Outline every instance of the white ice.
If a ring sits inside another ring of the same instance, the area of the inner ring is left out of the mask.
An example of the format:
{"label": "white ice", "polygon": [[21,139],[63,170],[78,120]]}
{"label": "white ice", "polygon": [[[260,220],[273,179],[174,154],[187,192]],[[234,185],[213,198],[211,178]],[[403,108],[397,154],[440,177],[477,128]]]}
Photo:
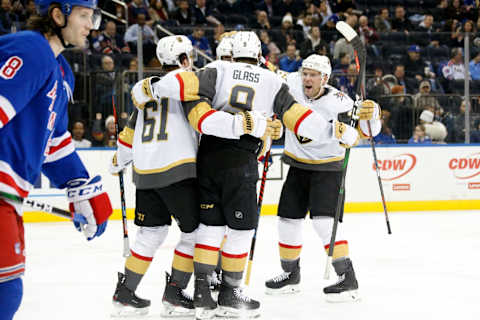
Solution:
{"label": "white ice", "polygon": [[[475,211],[431,212],[390,213],[393,235],[387,235],[383,214],[347,214],[342,225],[350,245],[350,253],[358,278],[362,300],[356,303],[332,304],[325,302],[322,291],[322,287],[335,281],[323,279],[326,258],[322,247],[308,219],[304,228],[304,246],[301,257],[302,275],[302,292],[296,295],[273,297],[264,294],[264,280],[280,273],[276,223],[276,217],[262,217],[258,233],[250,287],[246,289],[249,295],[261,301],[262,319],[283,320],[325,319],[329,320],[356,319],[383,320],[400,319],[404,320],[453,319],[459,320],[480,319],[480,213]],[[112,220],[102,238],[87,243],[81,234],[76,232],[70,223],[42,223],[26,224],[27,258],[27,270],[24,279],[24,299],[15,320],[61,319],[66,320],[97,320],[110,319],[111,301],[117,277],[116,273],[123,270],[121,222]],[[143,319],[160,319],[161,301],[164,285],[164,271],[170,270],[173,250],[179,235],[177,227],[172,226],[165,244],[158,250],[154,261],[139,287],[137,295],[153,300],[150,315]],[[131,243],[135,234],[135,226],[129,221]]]}

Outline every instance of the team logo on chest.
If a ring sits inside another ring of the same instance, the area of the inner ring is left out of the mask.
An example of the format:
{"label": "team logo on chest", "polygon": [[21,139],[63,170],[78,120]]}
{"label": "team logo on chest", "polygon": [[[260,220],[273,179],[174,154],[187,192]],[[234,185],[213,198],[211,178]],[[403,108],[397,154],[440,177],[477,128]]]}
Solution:
{"label": "team logo on chest", "polygon": [[297,134],[298,135],[295,135],[297,139],[300,144],[305,144],[311,142],[312,140],[308,138],[301,136]]}

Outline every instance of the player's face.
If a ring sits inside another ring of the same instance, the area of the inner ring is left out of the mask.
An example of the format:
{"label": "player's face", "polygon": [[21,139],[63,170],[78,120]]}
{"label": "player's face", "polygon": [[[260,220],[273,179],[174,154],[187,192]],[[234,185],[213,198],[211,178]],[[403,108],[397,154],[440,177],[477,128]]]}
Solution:
{"label": "player's face", "polygon": [[310,98],[313,98],[317,96],[324,84],[324,75],[318,71],[317,71],[310,69],[305,68],[303,69],[302,70],[302,79],[304,91],[305,95]]}
{"label": "player's face", "polygon": [[93,27],[92,17],[94,12],[93,9],[78,6],[74,6],[71,13],[68,17],[67,27],[63,29],[63,35],[65,40],[70,44],[80,47],[84,47],[86,44],[86,39]]}

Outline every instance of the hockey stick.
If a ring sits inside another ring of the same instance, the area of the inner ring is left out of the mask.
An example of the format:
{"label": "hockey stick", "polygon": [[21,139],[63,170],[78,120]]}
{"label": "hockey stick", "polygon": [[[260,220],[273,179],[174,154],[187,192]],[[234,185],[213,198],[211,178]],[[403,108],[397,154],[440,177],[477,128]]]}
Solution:
{"label": "hockey stick", "polygon": [[13,201],[27,205],[34,209],[45,212],[49,213],[65,218],[69,219],[82,224],[86,224],[88,223],[86,219],[83,215],[69,212],[69,211],[58,208],[42,202],[39,202],[35,200],[27,198],[26,199],[16,195],[0,191],[0,197]]}
{"label": "hockey stick", "polygon": [[[126,257],[130,256],[130,250],[128,234],[127,218],[126,213],[125,191],[124,187],[123,170],[118,172],[120,190],[121,208],[122,215],[123,237],[123,256]],[[112,103],[114,115],[115,123],[115,127],[116,137],[118,141],[119,130],[118,123],[118,119],[115,104],[114,97],[112,94]]]}
{"label": "hockey stick", "polygon": [[[270,166],[268,162],[269,162],[271,150],[271,146],[264,158],[264,164],[260,188],[259,197],[257,205],[257,213],[260,218],[261,209],[265,187],[266,179],[268,170]],[[256,236],[258,228],[258,224],[254,231],[254,234],[252,239],[247,268],[245,279],[245,285],[249,285],[251,273],[253,259],[256,241]],[[272,143],[273,145],[273,140]]]}
{"label": "hockey stick", "polygon": [[[341,215],[344,203],[343,202],[344,198],[345,184],[347,169],[351,148],[347,148],[345,152],[344,160],[342,168],[342,172],[341,181],[334,220],[334,222],[328,252],[327,262],[324,277],[324,279],[329,279],[330,265],[332,264],[335,241],[339,220]],[[346,23],[340,20],[336,25],[336,29],[342,34],[347,41],[352,44],[355,54],[355,59],[357,67],[358,77],[360,79],[364,76],[365,72],[366,54],[366,50],[357,33]],[[350,120],[350,126],[356,127],[358,119],[355,115],[357,111],[357,106],[355,103],[352,110],[352,116]],[[361,90],[361,81],[357,81],[356,91],[358,94]]]}

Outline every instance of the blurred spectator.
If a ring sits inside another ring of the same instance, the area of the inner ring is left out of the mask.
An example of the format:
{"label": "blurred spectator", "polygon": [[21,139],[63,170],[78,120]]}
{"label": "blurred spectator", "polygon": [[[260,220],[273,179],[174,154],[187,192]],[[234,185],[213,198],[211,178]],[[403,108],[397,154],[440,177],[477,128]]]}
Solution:
{"label": "blurred spectator", "polygon": [[115,120],[113,115],[109,115],[106,119],[104,125],[104,129],[102,129],[102,114],[97,112],[96,117],[93,123],[92,130],[93,141],[92,144],[97,147],[99,146],[114,147],[116,146],[116,137],[115,124]]}
{"label": "blurred spectator", "polygon": [[317,11],[319,15],[320,18],[321,16],[321,26],[325,24],[328,20],[328,18],[332,16],[333,13],[331,8],[327,0],[323,0],[321,1]]}
{"label": "blurred spectator", "polygon": [[125,33],[124,37],[124,41],[129,45],[131,53],[137,53],[137,43],[138,35],[140,31],[142,32],[143,46],[143,52],[144,64],[148,65],[150,61],[155,55],[155,51],[156,47],[157,37],[155,33],[146,23],[146,17],[143,13],[139,13],[137,17],[137,23],[129,26]]}
{"label": "blurred spectator", "polygon": [[412,99],[406,96],[404,92],[404,87],[401,85],[396,85],[391,88],[392,97],[390,102],[391,118],[392,131],[395,136],[398,140],[407,141],[410,137],[414,127],[415,118],[415,114],[413,108]]}
{"label": "blurred spectator", "polygon": [[468,32],[470,33],[469,42],[470,47],[472,47],[474,38],[473,34],[475,33],[475,28],[474,24],[472,20],[468,20],[463,24],[456,20],[452,20],[451,33],[449,44],[449,46],[454,47],[463,47],[464,45],[465,33]]}
{"label": "blurred spectator", "polygon": [[151,19],[148,12],[148,6],[145,0],[132,0],[128,5],[128,21],[129,25],[132,25],[138,23],[137,18],[139,14],[143,14],[145,18],[145,20],[149,20]]}
{"label": "blurred spectator", "polygon": [[360,38],[365,45],[371,45],[378,40],[378,35],[374,29],[369,26],[368,25],[368,20],[367,16],[364,15],[359,18],[359,27],[358,29]]}
{"label": "blurred spectator", "polygon": [[193,12],[194,24],[205,24],[209,23],[215,25],[221,24],[219,20],[213,16],[213,9],[211,3],[210,4],[209,2],[207,6],[207,0],[196,0],[196,3],[193,9]]}
{"label": "blurred spectator", "polygon": [[264,29],[268,30],[272,28],[271,27],[266,11],[259,10],[256,14],[256,21],[251,24],[251,28],[254,29]]}
{"label": "blurred spectator", "polygon": [[357,71],[356,64],[351,63],[348,67],[346,75],[340,76],[338,84],[340,90],[348,94],[348,96],[354,100],[356,100],[356,89],[358,77],[358,73]]}
{"label": "blurred spectator", "polygon": [[470,61],[469,66],[469,71],[471,76],[473,80],[480,80],[480,51],[477,51],[477,52],[473,59]]}
{"label": "blurred spectator", "polygon": [[[382,96],[390,94],[390,90],[386,84],[383,80],[383,74],[384,76],[383,68],[379,65],[374,66],[374,77],[368,79],[366,86],[367,92],[367,97],[374,100],[378,101]],[[382,105],[382,109],[386,109],[384,105]]]}
{"label": "blurred spectator", "polygon": [[465,77],[465,70],[463,60],[462,48],[453,48],[451,52],[451,58],[446,66],[442,67],[442,73],[445,79],[452,80],[463,80]]}
{"label": "blurred spectator", "polygon": [[429,14],[425,14],[423,21],[418,25],[418,31],[421,32],[429,33],[434,31],[433,27],[434,19],[433,15]]}
{"label": "blurred spectator", "polygon": [[321,34],[320,29],[318,26],[313,26],[310,31],[305,40],[301,45],[300,50],[300,56],[304,59],[308,56],[314,53],[318,52],[321,46],[328,46],[328,44],[321,38]]}
{"label": "blurred spectator", "polygon": [[304,35],[304,37],[307,37],[309,34],[313,24],[313,15],[310,13],[306,13],[303,17],[298,19],[297,21],[297,25],[298,25],[302,28]]}
{"label": "blurred spectator", "polygon": [[291,14],[288,14],[284,16],[283,15],[280,33],[275,35],[277,36],[273,39],[279,47],[282,52],[285,52],[287,49],[287,45],[291,43],[290,39],[294,39],[296,43],[301,44],[303,41],[303,32],[301,32],[301,27],[293,24],[293,19]]}
{"label": "blurred spectator", "polygon": [[148,12],[150,16],[153,23],[153,24],[149,26],[153,27],[156,23],[166,22],[169,18],[168,12],[167,10],[167,6],[164,0],[151,0],[150,3],[150,7],[148,8]]}
{"label": "blurred spectator", "polygon": [[12,5],[11,0],[1,0],[0,11],[0,35],[3,34],[7,34],[12,32],[12,27],[15,28],[19,27],[19,17],[14,11],[14,9]]}
{"label": "blurred spectator", "polygon": [[431,86],[429,81],[425,80],[420,83],[420,84],[418,93],[414,95],[413,100],[414,98],[415,108],[419,111],[421,111],[425,109],[432,108],[433,108],[433,110],[440,108],[440,104],[436,98],[437,97],[431,96]]}
{"label": "blurred spectator", "polygon": [[374,138],[375,143],[378,144],[396,144],[396,139],[387,121],[386,121],[382,118],[381,120],[382,124],[382,128],[380,133],[376,136]]}
{"label": "blurred spectator", "polygon": [[408,144],[431,144],[432,142],[431,138],[427,135],[426,134],[426,130],[424,125],[420,124],[415,127],[412,137],[408,140]]}
{"label": "blurred spectator", "polygon": [[[459,113],[454,116],[454,128],[455,134],[454,141],[458,143],[464,143],[465,141],[465,120],[466,102],[467,101],[463,100],[460,105],[459,109]],[[472,117],[472,113],[470,113],[470,128],[474,128],[474,123]]]}
{"label": "blurred spectator", "polygon": [[336,41],[338,32],[336,30],[335,24],[339,21],[339,17],[335,14],[334,14],[329,17],[327,21],[321,28],[322,35],[324,40],[329,44],[333,41]]}
{"label": "blurred spectator", "polygon": [[173,13],[173,18],[177,21],[179,25],[191,25],[193,20],[193,17],[192,12],[190,9],[188,0],[179,0],[178,3],[178,7],[174,14]]}
{"label": "blurred spectator", "polygon": [[352,60],[354,56],[354,50],[351,44],[347,42],[345,38],[342,37],[335,42],[333,56],[334,60],[339,59],[340,55],[340,53],[345,52]]}
{"label": "blurred spectator", "polygon": [[403,86],[403,93],[410,93],[410,94],[415,92],[417,87],[417,83],[414,79],[405,77],[405,66],[402,64],[398,64],[397,66],[396,64],[394,71],[394,75],[397,81],[397,84]]}
{"label": "blurred spectator", "polygon": [[392,21],[392,31],[397,32],[403,32],[401,31],[408,33],[408,31],[410,31],[414,29],[413,25],[410,21],[410,20],[405,17],[405,10],[403,6],[402,5],[398,5],[395,9],[395,16],[393,20]]}
{"label": "blurred spectator", "polygon": [[379,14],[375,16],[374,21],[374,26],[377,32],[390,32],[392,28],[392,25],[390,21],[388,8],[381,8]]}
{"label": "blurred spectator", "polygon": [[256,5],[256,10],[261,11],[263,11],[267,13],[268,17],[272,17],[279,14],[276,13],[276,10],[273,4],[273,0],[262,0],[264,1],[259,1]]}
{"label": "blurred spectator", "polygon": [[92,97],[93,101],[93,109],[94,113],[100,112],[103,115],[105,115],[113,113],[112,104],[112,97],[115,93],[115,65],[114,61],[112,57],[108,55],[103,55],[101,59],[101,67],[100,72],[95,72],[95,95],[96,96]]}
{"label": "blurred spectator", "polygon": [[419,118],[420,124],[424,124],[426,134],[431,138],[433,143],[445,143],[445,139],[447,136],[447,130],[444,124],[438,121],[434,121],[434,113],[429,110],[423,110]]}
{"label": "blurred spectator", "polygon": [[434,18],[432,14],[425,14],[423,21],[418,25],[417,31],[422,33],[415,38],[414,41],[419,44],[423,46],[429,45],[435,47],[439,47],[438,35],[434,34],[435,30],[434,29]]}
{"label": "blurred spectator", "polygon": [[446,18],[449,19],[461,21],[465,16],[465,11],[462,5],[460,0],[452,0],[446,9]]}
{"label": "blurred spectator", "polygon": [[280,16],[285,16],[288,12],[292,16],[297,17],[305,8],[303,1],[293,0],[279,0],[275,5],[276,13]]}
{"label": "blurred spectator", "polygon": [[[192,34],[188,35],[188,37],[191,41],[193,46],[196,48],[201,50],[206,54],[211,57],[213,57],[212,50],[208,40],[206,36],[205,38],[205,33],[204,29],[200,26],[195,26]],[[198,58],[195,64],[198,67],[203,67],[207,62],[204,57],[198,55]]]}
{"label": "blurred spectator", "polygon": [[214,27],[214,31],[213,38],[209,39],[210,43],[210,46],[212,50],[212,52],[216,52],[216,49],[224,35],[225,31],[224,25],[223,24],[219,24]]}
{"label": "blurred spectator", "polygon": [[358,16],[354,14],[349,14],[345,13],[346,18],[345,22],[351,26],[354,30],[357,29],[358,20]]}
{"label": "blurred spectator", "polygon": [[72,130],[72,138],[75,148],[90,148],[92,145],[91,141],[88,140],[84,138],[85,130],[85,125],[83,121],[79,120],[73,123]]}
{"label": "blurred spectator", "polygon": [[422,81],[425,73],[425,68],[429,67],[421,56],[420,51],[420,47],[417,45],[410,45],[407,51],[407,56],[403,59],[402,63],[405,68],[405,73],[407,77],[411,78],[415,78],[418,82]]}
{"label": "blurred spectator", "polygon": [[331,1],[332,11],[337,13],[342,12],[347,12],[348,10],[356,7],[355,5],[355,1],[353,0],[338,0],[336,1]]}
{"label": "blurred spectator", "polygon": [[351,58],[347,53],[342,52],[340,55],[338,60],[334,60],[333,63],[333,73],[340,73],[340,74],[349,72],[348,71],[348,68],[352,59]]}
{"label": "blurred spectator", "polygon": [[471,130],[470,141],[472,143],[480,143],[480,120],[476,120],[474,123],[474,125]]}
{"label": "blurred spectator", "polygon": [[93,41],[93,48],[98,52],[106,54],[126,52],[130,52],[130,47],[126,46],[123,39],[121,35],[117,34],[116,29],[116,24],[112,21],[107,21],[105,25],[105,29],[98,37],[96,41]]}
{"label": "blurred spectator", "polygon": [[267,31],[265,30],[261,30],[260,33],[260,37],[262,48],[262,55],[265,57],[270,53],[273,51],[275,54],[279,55],[281,52],[277,45],[272,41],[271,40],[269,35]]}
{"label": "blurred spectator", "polygon": [[301,59],[300,55],[297,54],[297,50],[295,44],[291,44],[287,46],[286,55],[280,59],[279,63],[279,67],[281,71],[282,70],[286,72],[296,72],[300,67],[302,63],[302,59]]}

